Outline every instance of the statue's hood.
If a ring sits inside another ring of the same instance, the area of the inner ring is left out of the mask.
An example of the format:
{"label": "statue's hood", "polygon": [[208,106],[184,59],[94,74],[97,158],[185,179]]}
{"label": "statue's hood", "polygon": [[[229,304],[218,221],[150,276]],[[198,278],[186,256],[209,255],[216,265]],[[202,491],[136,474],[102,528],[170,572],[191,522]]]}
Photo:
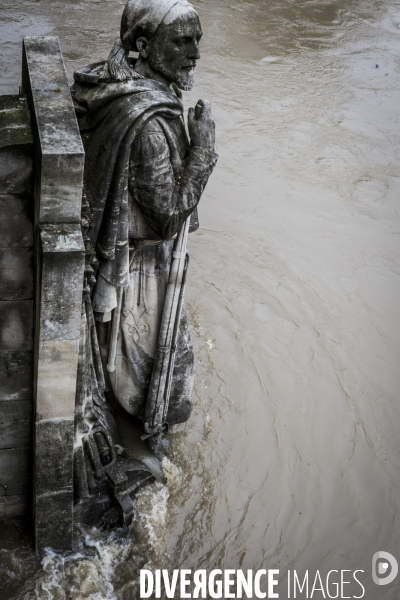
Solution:
{"label": "statue's hood", "polygon": [[189,10],[195,11],[193,7],[187,0],[128,0],[122,15],[120,37],[125,50],[136,51],[136,40],[139,35],[143,35],[143,31],[148,32],[151,36],[155,33],[173,7],[179,7],[183,14]]}
{"label": "statue's hood", "polygon": [[[107,105],[114,100],[123,96],[159,92],[155,95],[160,97],[164,96],[167,101],[172,102],[181,107],[183,113],[183,106],[180,100],[174,91],[163,84],[155,80],[145,78],[132,70],[132,78],[121,82],[107,82],[101,79],[101,74],[106,61],[101,61],[87,66],[77,70],[74,74],[74,83],[71,89],[77,115],[91,113]],[[132,68],[134,68],[135,59],[129,58]]]}
{"label": "statue's hood", "polygon": [[75,72],[72,93],[85,149],[84,193],[92,214],[87,237],[101,258],[101,275],[115,286],[126,287],[129,282],[128,211],[127,178],[130,152],[133,141],[147,121],[152,118],[162,117],[166,119],[179,118],[183,112],[182,102],[173,91],[157,81],[144,78],[132,71],[132,77],[123,82],[105,82],[101,77],[105,62],[90,65]]}

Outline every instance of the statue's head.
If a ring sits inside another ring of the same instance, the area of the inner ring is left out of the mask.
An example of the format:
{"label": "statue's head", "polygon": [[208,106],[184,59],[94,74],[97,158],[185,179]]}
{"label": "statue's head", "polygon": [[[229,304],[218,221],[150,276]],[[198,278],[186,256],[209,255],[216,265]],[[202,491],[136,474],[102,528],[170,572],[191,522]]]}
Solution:
{"label": "statue's head", "polygon": [[199,43],[202,33],[199,17],[193,7],[184,0],[129,0],[123,13],[121,25],[121,40],[125,50],[138,52],[141,61],[148,64],[152,72],[160,74],[165,80],[176,84],[181,90],[191,90],[194,84],[194,72],[196,61],[200,58]]}

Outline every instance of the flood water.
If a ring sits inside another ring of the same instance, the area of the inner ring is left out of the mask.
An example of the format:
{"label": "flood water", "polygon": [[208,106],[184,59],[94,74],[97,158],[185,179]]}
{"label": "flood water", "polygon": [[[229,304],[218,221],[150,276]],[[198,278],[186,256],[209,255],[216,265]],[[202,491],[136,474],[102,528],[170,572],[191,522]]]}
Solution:
{"label": "flood water", "polygon": [[[195,410],[185,430],[172,439],[165,464],[168,484],[145,489],[137,500],[137,517],[130,532],[82,532],[79,552],[68,556],[49,554],[41,565],[34,557],[25,538],[10,527],[1,555],[0,579],[1,599],[136,600],[138,568],[197,569],[281,569],[280,597],[286,599],[286,570],[320,572],[323,580],[330,569],[360,570],[367,600],[400,600],[400,576],[390,585],[377,587],[371,580],[371,556],[382,549],[400,558],[400,333],[399,210],[400,2],[391,0],[200,0],[194,2],[205,30],[194,92],[184,95],[187,108],[203,97],[212,100],[220,159],[198,208],[202,228],[190,237],[190,273],[186,296],[196,357]],[[75,68],[106,57],[117,35],[123,4],[120,0],[13,0],[2,0],[0,93],[18,93],[22,35],[58,34],[70,79]],[[362,589],[348,585],[343,596],[361,595]]]}

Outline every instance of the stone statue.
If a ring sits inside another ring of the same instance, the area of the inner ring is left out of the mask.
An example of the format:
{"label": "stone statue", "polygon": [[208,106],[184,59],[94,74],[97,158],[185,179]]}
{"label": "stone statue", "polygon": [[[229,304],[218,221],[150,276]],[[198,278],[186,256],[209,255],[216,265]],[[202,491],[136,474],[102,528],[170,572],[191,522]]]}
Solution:
{"label": "stone statue", "polygon": [[[75,482],[78,517],[87,522],[97,522],[106,509],[115,516],[117,507],[122,522],[128,522],[132,515],[131,496],[153,478],[142,462],[129,459],[118,443],[118,433],[106,395],[110,389],[116,401],[131,415],[141,418],[149,449],[160,456],[162,437],[171,425],[186,422],[192,412],[193,352],[183,299],[187,263],[186,244],[187,233],[198,229],[197,204],[218,158],[214,151],[215,127],[209,102],[201,100],[188,111],[188,136],[185,129],[181,90],[192,90],[202,33],[199,16],[186,0],[129,0],[123,12],[120,39],[114,45],[107,61],[92,64],[75,72],[72,92],[86,154],[82,211],[82,224],[86,249],[86,264],[75,421]],[[130,51],[139,53],[136,59],[128,55]]]}

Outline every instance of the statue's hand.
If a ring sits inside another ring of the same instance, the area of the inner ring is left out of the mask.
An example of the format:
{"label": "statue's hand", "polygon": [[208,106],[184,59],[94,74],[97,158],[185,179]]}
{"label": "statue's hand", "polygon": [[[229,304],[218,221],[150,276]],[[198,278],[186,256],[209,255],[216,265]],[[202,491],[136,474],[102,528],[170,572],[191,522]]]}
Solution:
{"label": "statue's hand", "polygon": [[188,113],[188,128],[192,144],[209,150],[214,150],[215,142],[215,123],[211,116],[211,104],[209,101],[200,99],[197,103],[195,108],[189,108]]}

